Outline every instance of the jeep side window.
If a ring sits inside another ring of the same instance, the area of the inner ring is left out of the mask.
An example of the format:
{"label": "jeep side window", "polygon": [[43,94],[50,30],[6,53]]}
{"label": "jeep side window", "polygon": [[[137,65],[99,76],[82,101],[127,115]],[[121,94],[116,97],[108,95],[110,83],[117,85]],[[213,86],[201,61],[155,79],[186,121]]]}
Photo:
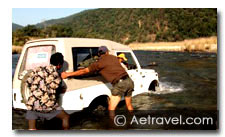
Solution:
{"label": "jeep side window", "polygon": [[127,58],[127,61],[125,62],[128,69],[128,70],[137,69],[137,66],[130,52],[117,52],[117,56],[122,53],[124,53],[126,58]]}
{"label": "jeep side window", "polygon": [[43,46],[39,46],[29,47],[26,51],[24,55],[22,63],[20,69],[19,74],[25,70],[28,70],[33,69],[39,66],[46,66],[50,64],[50,58],[53,53],[55,53],[55,46],[51,45],[45,45]]}
{"label": "jeep side window", "polygon": [[[73,69],[74,71],[84,68],[88,67],[88,66],[98,60],[98,47],[84,47],[86,48],[82,47],[83,48],[79,47],[74,47],[73,49],[72,47],[73,63]],[[84,76],[75,77],[77,78],[81,78],[93,76],[97,76],[98,74],[96,73],[92,73],[94,74],[88,74]]]}

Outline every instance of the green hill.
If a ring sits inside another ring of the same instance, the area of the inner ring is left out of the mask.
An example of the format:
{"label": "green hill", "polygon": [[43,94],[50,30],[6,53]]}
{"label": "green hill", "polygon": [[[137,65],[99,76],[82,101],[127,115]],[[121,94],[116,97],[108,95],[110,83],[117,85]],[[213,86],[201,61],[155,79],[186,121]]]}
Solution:
{"label": "green hill", "polygon": [[[40,23],[35,26],[28,26],[31,28],[38,30],[38,35],[36,32],[34,36],[45,37],[79,37],[100,38],[107,39],[115,41],[126,44],[134,42],[145,42],[168,41],[178,41],[186,39],[204,37],[213,36],[217,36],[217,9],[149,9],[143,8],[139,9],[133,8],[127,9],[97,9],[87,10],[64,18],[51,20]],[[24,33],[28,36],[33,35],[31,34],[27,35],[25,31]]]}

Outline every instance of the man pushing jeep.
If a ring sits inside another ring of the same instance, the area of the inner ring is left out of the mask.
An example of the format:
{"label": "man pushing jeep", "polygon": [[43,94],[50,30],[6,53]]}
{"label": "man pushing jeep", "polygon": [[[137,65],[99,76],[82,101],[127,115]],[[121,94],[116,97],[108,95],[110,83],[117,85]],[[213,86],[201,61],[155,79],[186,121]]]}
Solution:
{"label": "man pushing jeep", "polygon": [[68,78],[66,77],[78,76],[86,74],[90,72],[99,72],[107,81],[111,83],[113,87],[111,91],[112,94],[109,100],[108,105],[109,103],[108,110],[110,111],[114,111],[120,101],[122,96],[124,95],[127,108],[129,111],[133,111],[133,107],[131,102],[132,100],[132,93],[134,90],[134,84],[128,74],[125,70],[121,65],[117,57],[109,54],[109,50],[106,46],[102,46],[98,48],[99,60],[93,63],[87,67],[83,69],[73,72],[65,72],[61,73],[61,77],[64,79]]}

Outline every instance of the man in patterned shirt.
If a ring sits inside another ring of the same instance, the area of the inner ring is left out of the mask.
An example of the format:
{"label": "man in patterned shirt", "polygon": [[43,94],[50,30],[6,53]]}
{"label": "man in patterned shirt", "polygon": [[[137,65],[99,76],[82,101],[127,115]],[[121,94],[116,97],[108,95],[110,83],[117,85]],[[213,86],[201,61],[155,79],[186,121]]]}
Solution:
{"label": "man in patterned shirt", "polygon": [[59,88],[61,83],[61,79],[60,75],[58,71],[62,66],[64,61],[63,56],[61,53],[56,53],[51,56],[50,61],[50,65],[48,66],[41,66],[36,68],[29,73],[26,82],[26,84],[30,91],[30,95],[27,101],[25,102],[27,107],[26,119],[28,119],[29,127],[30,130],[36,130],[36,119],[39,118],[44,118],[48,120],[52,119],[52,118],[56,117],[62,120],[62,128],[64,129],[68,129],[69,127],[69,115],[58,105],[57,100],[57,96],[56,92]]}

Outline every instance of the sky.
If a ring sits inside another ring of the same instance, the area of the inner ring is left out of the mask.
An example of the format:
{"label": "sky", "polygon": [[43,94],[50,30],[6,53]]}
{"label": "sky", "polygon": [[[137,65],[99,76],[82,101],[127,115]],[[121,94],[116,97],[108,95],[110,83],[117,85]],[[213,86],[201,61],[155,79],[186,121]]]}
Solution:
{"label": "sky", "polygon": [[33,25],[44,21],[52,19],[56,19],[68,16],[73,14],[78,13],[82,11],[87,10],[87,8],[12,8],[12,22],[20,25],[25,26],[29,24],[29,25]]}

